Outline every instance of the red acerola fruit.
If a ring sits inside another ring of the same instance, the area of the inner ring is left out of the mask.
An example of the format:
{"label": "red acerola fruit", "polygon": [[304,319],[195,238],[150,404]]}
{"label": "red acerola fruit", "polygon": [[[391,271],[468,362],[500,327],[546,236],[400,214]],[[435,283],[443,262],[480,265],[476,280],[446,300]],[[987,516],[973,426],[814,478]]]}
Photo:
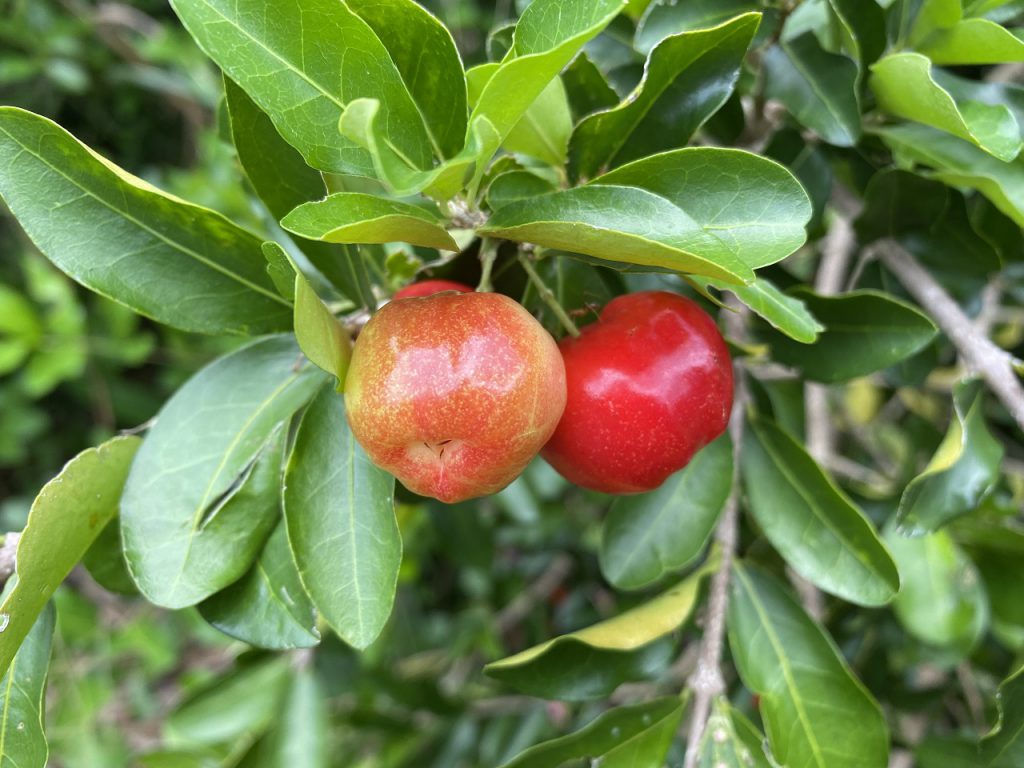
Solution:
{"label": "red acerola fruit", "polygon": [[564,365],[553,337],[520,305],[506,296],[493,293],[446,293],[389,303],[373,316],[357,338],[345,384],[346,415],[354,435],[374,463],[392,473],[411,491],[450,503],[494,493],[515,479],[550,437],[564,409],[566,394]]}
{"label": "red acerola fruit", "polygon": [[560,473],[575,484],[604,493],[627,494],[651,491],[688,463],[696,452],[725,431],[733,402],[733,372],[727,347],[713,319],[691,300],[669,292],[651,291],[619,296],[607,304],[597,321],[583,328],[579,338],[567,337],[559,343],[566,369],[568,394],[565,413],[541,455]]}
{"label": "red acerola fruit", "polygon": [[416,297],[423,297],[446,291],[454,291],[462,293],[472,293],[474,289],[462,283],[446,280],[438,279],[434,280],[426,280],[405,286],[394,294],[393,300]]}

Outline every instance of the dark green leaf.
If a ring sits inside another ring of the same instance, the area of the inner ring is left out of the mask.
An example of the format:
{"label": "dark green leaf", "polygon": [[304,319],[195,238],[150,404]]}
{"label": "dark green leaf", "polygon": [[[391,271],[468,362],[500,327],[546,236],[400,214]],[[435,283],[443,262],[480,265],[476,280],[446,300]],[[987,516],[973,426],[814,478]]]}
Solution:
{"label": "dark green leaf", "polygon": [[743,58],[759,24],[760,14],[750,13],[709,30],[682,33],[665,39],[653,49],[646,63],[643,79],[634,92],[615,108],[594,114],[581,121],[573,132],[570,148],[570,164],[574,176],[590,178],[608,168],[664,150],[685,146],[696,131],[726,100],[734,88]]}
{"label": "dark green leaf", "polygon": [[683,32],[714,27],[736,16],[760,9],[761,4],[755,0],[690,0],[686,2],[673,2],[669,0],[657,0],[649,5],[638,25],[635,40],[635,48],[646,56],[666,37]]}
{"label": "dark green leaf", "polygon": [[47,765],[48,747],[45,732],[45,694],[55,620],[55,610],[50,603],[39,613],[13,660],[0,680],[0,697],[4,701],[0,711],[0,765],[4,768],[43,768]]}
{"label": "dark green leaf", "polygon": [[321,201],[304,203],[283,218],[281,224],[287,230],[309,239],[340,243],[384,243],[396,241],[457,252],[458,246],[444,228],[439,217],[418,206],[369,194],[353,192],[338,192]]}
{"label": "dark green leaf", "polygon": [[888,729],[879,705],[851,671],[835,643],[800,607],[775,579],[753,565],[736,563],[727,612],[729,643],[743,683],[760,697],[760,710],[772,752],[780,764],[793,768],[884,768],[888,761]]}
{"label": "dark green leaf", "polygon": [[966,654],[980,638],[988,623],[988,605],[982,582],[975,566],[945,530],[924,536],[910,538],[891,530],[886,532],[886,541],[898,564],[902,588],[893,605],[895,614],[909,633],[920,641]]}
{"label": "dark green leaf", "polygon": [[999,708],[999,721],[995,728],[980,743],[981,760],[978,764],[986,768],[1014,768],[1024,762],[1024,668],[1021,668],[1001,683],[997,696],[997,701]]}
{"label": "dark green leaf", "polygon": [[265,3],[254,0],[173,0],[172,5],[182,22],[210,58],[268,114],[283,137],[301,152],[312,167],[330,172],[372,175],[373,169],[365,150],[338,134],[338,122],[348,103],[359,98],[380,99],[385,136],[413,167],[430,168],[431,146],[422,118],[387,50],[370,27],[343,3],[332,0],[286,0],[275,4],[270,14]]}
{"label": "dark green leaf", "polygon": [[799,368],[806,378],[827,383],[849,380],[887,367],[907,358],[925,347],[936,335],[937,329],[928,317],[908,303],[878,291],[860,290],[837,296],[820,296],[802,288],[792,294],[803,301],[815,318],[826,327],[814,345],[801,344],[779,334],[771,334],[772,358],[779,362]]}
{"label": "dark green leaf", "polygon": [[931,63],[926,57],[916,53],[905,52],[888,55],[872,67],[871,87],[881,108],[893,115],[932,126],[971,142],[1004,162],[1013,160],[1021,150],[1021,129],[1012,111],[1005,105],[996,106],[974,101],[960,103],[933,78]]}
{"label": "dark green leaf", "polygon": [[16,550],[17,582],[0,605],[0,671],[6,671],[52,594],[83,556],[103,528],[115,515],[132,459],[139,447],[140,439],[129,436],[115,438],[99,446],[82,452],[68,463],[55,478],[45,485],[33,503]]}
{"label": "dark green leaf", "polygon": [[874,606],[889,603],[900,589],[899,574],[891,556],[864,514],[827,476],[798,442],[773,423],[762,417],[750,421],[742,452],[742,474],[748,508],[766,536],[794,570],[825,591],[861,605]]}
{"label": "dark green leaf", "polygon": [[165,194],[101,158],[50,120],[13,107],[0,107],[0,194],[35,244],[63,271],[85,286],[158,321],[185,330],[207,333],[259,334],[287,328],[288,303],[277,294],[265,270],[257,238],[216,213]]}
{"label": "dark green leaf", "polygon": [[531,199],[553,192],[555,188],[549,181],[529,171],[523,170],[513,170],[501,174],[495,178],[488,187],[487,196],[488,203],[492,209],[496,209],[515,201]]}
{"label": "dark green leaf", "polygon": [[487,674],[532,695],[549,699],[582,700],[606,696],[622,682],[648,676],[666,662],[671,650],[670,644],[657,642],[676,630],[689,618],[695,608],[701,579],[717,567],[719,557],[712,555],[704,565],[679,584],[651,600],[614,617],[573,633],[560,636],[489,665],[484,669]]}
{"label": "dark green leaf", "polygon": [[442,157],[452,157],[462,149],[465,139],[467,120],[466,84],[461,61],[453,39],[447,28],[431,14],[412,0],[347,0],[347,5],[369,24],[387,49],[423,119],[437,154]]}
{"label": "dark green leaf", "polygon": [[282,521],[271,535],[254,565],[240,580],[200,604],[199,609],[204,618],[214,626],[229,635],[257,647],[275,649],[305,648],[317,645],[320,640],[314,609],[302,586],[296,565],[288,544],[285,526]]}
{"label": "dark green leaf", "polygon": [[856,63],[844,56],[825,51],[813,33],[806,33],[793,40],[775,45],[765,53],[763,61],[766,97],[782,102],[800,123],[820,135],[826,142],[840,146],[851,146],[858,141],[861,130],[859,102],[856,89],[858,70]]}
{"label": "dark green leaf", "polygon": [[844,43],[849,51],[860,64],[862,71],[879,57],[885,49],[887,43],[884,10],[875,0],[829,0],[830,7],[838,19]]}
{"label": "dark green leaf", "polygon": [[605,77],[585,51],[581,51],[563,73],[562,78],[575,122],[594,112],[615,106],[619,101],[618,96]]}
{"label": "dark green leaf", "polygon": [[159,606],[177,608],[195,604],[239,579],[249,568],[272,530],[277,517],[284,432],[281,424],[306,403],[325,379],[312,365],[303,365],[300,350],[291,336],[277,336],[255,343],[207,366],[187,382],[164,406],[136,458],[121,503],[121,520],[126,558],[134,580],[144,595]]}
{"label": "dark green leaf", "polygon": [[998,480],[1004,449],[988,430],[984,416],[984,395],[982,381],[975,380],[958,383],[953,392],[954,413],[945,437],[926,469],[908,485],[901,498],[897,522],[901,528],[917,534],[938,529],[957,517],[971,513]]}
{"label": "dark green leaf", "polygon": [[[676,697],[665,697],[634,705],[614,708],[604,713],[574,733],[533,746],[502,766],[502,768],[557,768],[571,760],[604,758],[599,762],[603,766],[659,766],[664,760],[665,749],[658,749],[661,743],[651,744],[646,739],[668,733],[670,739],[682,717],[684,701]],[[634,757],[640,762],[622,762],[623,756],[632,746],[645,750]]]}
{"label": "dark green leaf", "polygon": [[138,591],[128,571],[122,548],[119,518],[115,517],[103,529],[83,557],[82,563],[95,581],[109,591],[128,595],[137,594]]}
{"label": "dark green leaf", "polygon": [[342,396],[325,387],[304,414],[287,468],[284,500],[289,539],[297,559],[301,579],[320,614],[342,639],[359,650],[366,647],[379,635],[392,610],[403,546],[394,513],[394,478],[372,464],[348,428]]}
{"label": "dark green leaf", "polygon": [[669,572],[683,568],[695,560],[706,545],[732,485],[732,448],[728,437],[723,436],[698,452],[686,467],[672,476],[657,490],[642,495],[619,497],[613,504],[604,523],[600,555],[601,570],[606,579],[620,589],[638,589],[656,582]]}

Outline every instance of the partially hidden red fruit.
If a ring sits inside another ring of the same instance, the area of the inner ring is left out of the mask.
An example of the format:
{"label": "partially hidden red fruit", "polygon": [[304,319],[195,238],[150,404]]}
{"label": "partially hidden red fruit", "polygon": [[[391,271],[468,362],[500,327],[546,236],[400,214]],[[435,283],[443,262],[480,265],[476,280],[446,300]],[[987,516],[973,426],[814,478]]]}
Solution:
{"label": "partially hidden red fruit", "polygon": [[694,302],[671,292],[651,291],[619,296],[607,304],[597,321],[583,328],[579,338],[566,337],[559,343],[566,369],[568,394],[565,413],[541,455],[567,479],[588,489],[614,494],[647,492],[661,485],[669,475],[684,467],[698,450],[719,436],[727,426],[733,399],[733,374],[727,347],[712,318]]}
{"label": "partially hidden red fruit", "polygon": [[472,293],[474,289],[462,283],[446,280],[438,279],[434,280],[426,280],[405,286],[394,294],[393,300],[416,297],[423,297],[446,291],[454,291],[462,293]]}
{"label": "partially hidden red fruit", "polygon": [[374,463],[395,475],[409,490],[450,503],[496,492],[516,478],[550,437],[563,413],[566,396],[565,369],[555,341],[523,307],[502,294],[472,293],[447,293],[388,303],[371,318],[356,340],[345,386],[346,415],[354,435]]}

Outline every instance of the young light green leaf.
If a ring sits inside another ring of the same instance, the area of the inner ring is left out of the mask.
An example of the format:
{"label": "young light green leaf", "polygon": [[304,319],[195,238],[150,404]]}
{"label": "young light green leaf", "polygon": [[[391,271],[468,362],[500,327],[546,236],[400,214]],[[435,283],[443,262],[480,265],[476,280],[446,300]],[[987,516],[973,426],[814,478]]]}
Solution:
{"label": "young light green leaf", "polygon": [[278,295],[264,269],[258,238],[214,212],[169,196],[100,157],[50,120],[11,106],[0,108],[0,194],[38,248],[65,273],[83,285],[153,319],[184,330],[206,333],[258,334],[286,329],[289,311],[288,303]]}
{"label": "young light green leaf", "polygon": [[320,642],[320,634],[316,627],[315,611],[301,583],[293,556],[289,548],[284,521],[277,526],[250,570],[235,583],[199,604],[199,611],[210,624],[225,633],[256,647],[281,650],[285,649],[313,647]]}
{"label": "young light green leaf", "polygon": [[731,488],[733,475],[731,443],[726,435],[699,451],[686,467],[673,475],[659,488],[649,493],[617,498],[604,521],[600,554],[600,567],[605,578],[619,589],[638,589],[654,583],[670,572],[685,567],[696,559],[708,541],[717,519]]}
{"label": "young light green leaf", "polygon": [[847,57],[825,51],[813,33],[808,32],[794,39],[773,46],[765,53],[763,61],[766,97],[782,102],[800,123],[820,135],[826,142],[839,146],[852,146],[858,141],[861,130],[860,106],[856,88],[859,70],[857,64]]}
{"label": "young light green leaf", "polygon": [[664,39],[651,52],[645,65],[643,78],[634,91],[615,108],[594,114],[582,120],[573,131],[570,149],[570,167],[574,176],[590,178],[608,168],[662,151],[686,145],[696,131],[726,100],[734,88],[744,56],[760,22],[761,14],[749,13],[731,20],[713,29],[681,33]]}
{"label": "young light green leaf", "polygon": [[996,64],[1006,62],[1019,62],[1024,60],[1024,40],[1019,29],[1009,29],[987,19],[974,18],[963,20],[950,27],[937,30],[927,37],[917,48],[923,54],[929,57],[934,63],[942,65],[971,65]]}
{"label": "young light green leaf", "polygon": [[745,305],[776,329],[798,342],[805,344],[810,344],[815,342],[820,332],[826,329],[815,318],[804,301],[796,297],[785,294],[767,279],[759,277],[749,285],[739,286],[712,279],[693,277],[692,280],[705,288],[709,285],[719,290],[729,290]]}
{"label": "young light green leaf", "polygon": [[1006,105],[994,106],[974,101],[958,104],[954,97],[933,79],[931,63],[927,57],[917,53],[905,52],[890,55],[873,65],[870,84],[880,107],[893,115],[929,125],[967,140],[1001,160],[1008,162],[1014,159],[1021,150],[1021,129],[1013,113]]}
{"label": "young light green leaf", "polygon": [[270,14],[265,3],[254,0],[173,0],[172,7],[204,52],[268,114],[283,137],[298,150],[312,167],[331,172],[370,176],[374,171],[366,151],[338,134],[338,120],[349,102],[361,98],[380,99],[386,138],[413,168],[430,168],[432,157],[430,142],[422,118],[385,46],[366,22],[337,0],[286,0],[275,4]]}
{"label": "young light green leaf", "polygon": [[463,148],[467,122],[467,104],[466,83],[461,60],[451,33],[441,22],[413,0],[346,0],[346,4],[370,26],[387,49],[424,121],[429,135],[438,155],[445,158],[453,157]]}
{"label": "young light green leaf", "polygon": [[29,633],[52,594],[79,561],[105,526],[115,515],[129,469],[141,441],[137,437],[115,437],[99,446],[84,451],[68,462],[58,475],[45,485],[33,502],[25,528],[18,543],[16,555],[17,583],[7,593],[0,607],[0,672],[7,670],[23,641]]}
{"label": "young light green leaf", "polygon": [[[667,732],[671,735],[677,727],[683,713],[684,701],[677,697],[664,697],[641,703],[608,710],[576,732],[530,747],[500,768],[558,768],[571,760],[602,758],[600,766],[610,766],[614,764],[634,766],[647,765],[659,765],[664,759],[665,750],[658,751],[659,743],[645,749],[651,736],[661,736]],[[641,762],[616,763],[616,753],[621,755],[632,746],[645,750],[635,758]]]}
{"label": "young light green leaf", "polygon": [[919,163],[934,169],[932,177],[954,187],[972,187],[988,197],[997,208],[1016,222],[1019,226],[1024,227],[1024,157],[1019,155],[1013,162],[1002,162],[962,139],[923,125],[906,124],[875,129],[892,148],[903,165]]}
{"label": "young light green leaf", "polygon": [[754,268],[781,260],[805,242],[804,226],[812,213],[806,194],[788,170],[773,162],[741,151],[712,148],[688,148],[650,157],[621,167],[583,186],[527,201],[509,204],[497,211],[481,232],[620,262],[652,266],[723,279],[728,282],[751,282]]}
{"label": "young light green leaf", "polygon": [[313,667],[305,665],[294,672],[285,693],[279,718],[271,727],[269,732],[240,764],[238,768],[328,768],[328,737],[330,724],[328,718],[327,703]]}
{"label": "young light green leaf", "polygon": [[262,734],[279,714],[290,670],[289,661],[285,656],[278,655],[246,665],[215,681],[188,700],[167,719],[164,730],[165,740],[168,746],[178,748],[201,747],[236,742]]}
{"label": "young light green leaf", "polygon": [[709,717],[700,746],[697,768],[771,768],[763,752],[762,743],[764,738],[742,714],[730,706],[727,699],[720,697],[715,699],[713,711]]}
{"label": "young light green leaf", "polygon": [[4,768],[45,768],[49,751],[45,731],[45,695],[56,612],[50,603],[38,615],[10,665],[0,680],[0,697],[4,701],[0,711],[0,765]]}
{"label": "young light green leaf", "polygon": [[756,0],[690,0],[686,2],[667,2],[663,0],[658,0],[649,5],[638,23],[634,44],[636,50],[645,55],[649,54],[661,41],[670,36],[688,31],[706,29],[717,26],[728,20],[746,13],[759,10],[762,5]]}
{"label": "young light green leaf", "polygon": [[966,654],[979,639],[987,627],[989,616],[988,604],[981,579],[975,566],[946,530],[913,538],[902,535],[894,529],[886,531],[885,539],[898,564],[902,588],[893,605],[896,616],[912,636],[925,643]]}
{"label": "young light green leaf", "polygon": [[529,694],[551,699],[584,700],[606,696],[624,681],[647,676],[666,660],[671,648],[659,641],[677,629],[690,617],[696,605],[701,580],[718,566],[718,555],[713,553],[707,562],[683,581],[655,598],[609,619],[572,633],[560,636],[486,666],[485,673]]}
{"label": "young light green leaf", "polygon": [[285,229],[306,238],[338,243],[383,243],[399,241],[421,246],[457,252],[459,247],[443,227],[440,218],[418,206],[369,194],[353,192],[338,192],[320,201],[304,203],[286,215],[280,222]]}
{"label": "young light green leaf", "polygon": [[[300,153],[283,139],[269,118],[238,85],[225,76],[224,81],[226,103],[233,142],[244,173],[275,219],[280,220],[291,210],[306,202],[322,199],[326,194],[323,175],[306,164]],[[300,239],[296,244],[316,268],[344,295],[356,302],[361,300],[353,259],[359,256],[334,245]],[[292,269],[287,270],[290,291]]]}
{"label": "young light green leaf", "polygon": [[900,501],[897,523],[901,528],[917,534],[938,529],[957,517],[973,512],[998,480],[1004,452],[1002,444],[988,431],[984,415],[984,390],[980,380],[959,382],[954,389],[953,398],[954,412],[944,439],[923,473],[914,478],[906,488]]}
{"label": "young light green leaf", "polygon": [[999,709],[999,719],[997,725],[980,741],[980,761],[978,765],[984,768],[1014,768],[1024,762],[1024,666],[1001,683],[997,696],[997,702]]}
{"label": "young light green leaf", "polygon": [[814,345],[802,344],[780,334],[772,333],[768,336],[774,360],[799,368],[805,377],[825,383],[844,381],[886,368],[918,352],[936,336],[937,329],[929,318],[910,304],[878,291],[860,290],[837,296],[818,296],[807,289],[793,292],[826,328]]}
{"label": "young light green leaf", "polygon": [[753,565],[738,562],[734,567],[727,617],[729,642],[740,675],[746,687],[760,696],[760,709],[771,750],[779,764],[794,768],[884,768],[888,762],[888,730],[879,704],[853,674],[832,639],[802,609],[775,579]]}
{"label": "young light green leaf", "polygon": [[277,517],[284,430],[281,425],[303,406],[323,383],[324,375],[312,365],[303,365],[300,350],[291,336],[276,336],[254,343],[210,364],[190,379],[164,406],[140,450],[127,483],[121,505],[121,521],[125,555],[133,578],[149,601],[171,609],[193,605],[233,583],[247,571],[273,529]]}
{"label": "young light green leaf", "polygon": [[891,556],[863,512],[827,476],[799,443],[771,421],[758,417],[750,421],[742,452],[742,476],[749,510],[767,538],[795,571],[825,591],[860,605],[873,606],[885,604],[894,598],[900,587],[899,574]]}
{"label": "young light green leaf", "polygon": [[301,580],[321,616],[344,641],[361,650],[377,639],[391,612],[402,555],[402,544],[394,512],[394,478],[372,464],[348,428],[342,396],[325,387],[304,414],[287,468],[284,495],[288,537],[298,563]]}

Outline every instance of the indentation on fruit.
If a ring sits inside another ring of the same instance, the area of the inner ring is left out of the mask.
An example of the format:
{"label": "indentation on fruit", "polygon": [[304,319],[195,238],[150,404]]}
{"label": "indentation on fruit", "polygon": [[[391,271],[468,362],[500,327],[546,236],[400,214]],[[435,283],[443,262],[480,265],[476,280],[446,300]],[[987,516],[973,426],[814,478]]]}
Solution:
{"label": "indentation on fruit", "polygon": [[446,446],[453,442],[451,438],[438,441],[430,442],[425,441],[422,443],[425,448],[430,451],[439,459],[444,458]]}

